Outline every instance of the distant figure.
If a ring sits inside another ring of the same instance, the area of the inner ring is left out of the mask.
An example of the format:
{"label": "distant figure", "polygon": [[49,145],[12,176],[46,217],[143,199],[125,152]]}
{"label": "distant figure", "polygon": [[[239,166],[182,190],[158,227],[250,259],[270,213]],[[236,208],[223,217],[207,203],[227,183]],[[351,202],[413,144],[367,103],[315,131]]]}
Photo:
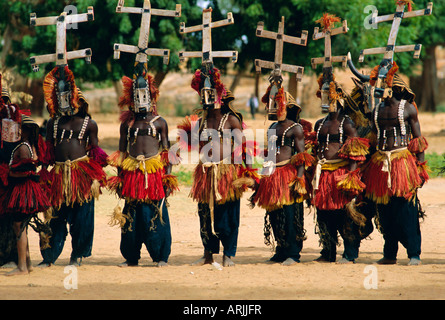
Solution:
{"label": "distant figure", "polygon": [[252,94],[248,102],[249,108],[250,106],[250,110],[252,117],[252,119],[255,119],[255,115],[257,111],[259,103],[258,104],[258,100],[255,94]]}

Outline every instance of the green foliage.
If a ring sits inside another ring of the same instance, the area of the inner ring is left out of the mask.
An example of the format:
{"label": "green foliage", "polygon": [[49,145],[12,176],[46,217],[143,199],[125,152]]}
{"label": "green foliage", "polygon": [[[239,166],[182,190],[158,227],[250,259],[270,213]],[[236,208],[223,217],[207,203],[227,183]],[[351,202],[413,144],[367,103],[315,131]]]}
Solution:
{"label": "green foliage", "polygon": [[430,178],[434,178],[438,176],[444,176],[445,170],[444,172],[445,166],[445,153],[444,153],[440,155],[435,152],[431,153],[426,153],[425,156],[425,160],[427,160],[428,165],[431,171],[429,174]]}
{"label": "green foliage", "polygon": [[[253,63],[254,59],[273,60],[276,43],[272,40],[257,37],[255,31],[258,21],[264,21],[265,30],[276,31],[282,15],[285,19],[285,34],[299,37],[303,29],[309,32],[308,47],[286,44],[282,62],[304,66],[307,74],[311,73],[310,61],[312,57],[322,56],[324,51],[324,40],[313,41],[312,36],[316,22],[324,13],[328,12],[348,21],[349,33],[333,37],[332,50],[334,55],[345,55],[349,51],[358,67],[373,66],[380,62],[381,56],[367,56],[363,64],[357,62],[360,50],[367,48],[385,46],[392,22],[379,23],[378,29],[366,29],[364,23],[371,12],[365,9],[370,5],[376,6],[380,15],[393,13],[395,9],[395,0],[348,0],[348,2],[332,0],[209,0],[207,5],[213,8],[213,21],[225,19],[227,12],[232,11],[236,24],[215,29],[212,34],[214,50],[230,50],[236,48],[239,52],[239,59],[234,68],[254,70]],[[78,23],[78,30],[67,30],[67,50],[91,47],[93,52],[92,64],[88,67],[83,60],[70,61],[70,66],[79,80],[91,81],[118,80],[124,75],[131,75],[134,61],[134,55],[122,52],[120,60],[113,60],[113,43],[137,44],[141,19],[141,15],[115,12],[117,0],[63,0],[2,0],[0,4],[0,41],[9,25],[11,36],[2,40],[13,42],[4,62],[22,74],[40,78],[53,68],[53,64],[42,65],[39,73],[33,75],[29,62],[29,56],[54,53],[56,30],[55,26],[46,26],[34,27],[29,26],[29,14],[35,11],[38,17],[60,14],[66,5],[75,5],[79,13],[86,12],[87,6],[94,6],[96,20],[86,23]],[[160,57],[151,57],[149,64],[152,73],[159,71],[179,70],[179,62],[178,51],[183,50],[194,51],[201,50],[201,32],[183,35],[179,34],[179,23],[184,21],[187,27],[202,23],[202,8],[198,6],[198,0],[151,0],[152,7],[173,10],[176,3],[182,4],[182,14],[180,18],[152,17],[150,37],[150,46],[156,48],[167,48],[171,50],[169,65],[165,66]],[[435,0],[432,16],[411,18],[403,21],[397,40],[398,45],[421,43],[426,47],[444,43],[443,36],[445,32],[445,0]],[[412,53],[398,53],[396,59],[401,71],[409,75],[413,69],[413,64],[422,63],[412,58]],[[223,71],[226,69],[229,59],[215,59],[215,65]],[[200,66],[200,59],[190,59],[186,66],[192,71]],[[414,9],[425,8],[429,0],[415,0]],[[142,6],[143,0],[126,0],[125,6]],[[425,57],[425,49],[423,49],[421,59]]]}
{"label": "green foliage", "polygon": [[[95,21],[84,23],[79,23],[76,30],[67,30],[67,50],[76,50],[84,48],[91,48],[93,53],[91,65],[86,65],[85,61],[75,60],[69,62],[71,68],[76,75],[76,79],[83,81],[99,82],[107,80],[117,81],[124,75],[131,76],[135,58],[133,54],[122,53],[119,60],[113,60],[113,45],[117,43],[137,45],[141,20],[141,14],[116,13],[117,0],[108,0],[104,1],[90,0],[65,1],[55,0],[39,1],[35,0],[2,0],[0,4],[0,40],[3,32],[8,25],[12,27],[12,49],[6,57],[5,62],[8,67],[12,67],[21,74],[32,77],[41,78],[54,67],[53,63],[40,66],[41,71],[33,74],[28,58],[33,55],[49,54],[55,52],[56,26],[43,26],[33,27],[29,25],[29,14],[34,11],[38,17],[53,16],[59,15],[67,5],[74,5],[79,13],[85,13],[88,6],[94,6]],[[179,33],[179,23],[186,17],[193,22],[199,22],[202,10],[196,7],[196,0],[152,0],[150,5],[154,8],[174,10],[176,3],[182,4],[182,18],[170,18],[153,16],[151,20],[150,47],[170,49],[171,57],[169,65],[165,66],[161,57],[151,57],[149,63],[150,72],[178,70],[179,64],[178,51],[182,49],[182,37]],[[125,6],[143,6],[143,0],[125,0]]]}
{"label": "green foliage", "polygon": [[172,174],[176,175],[177,178],[179,183],[182,185],[191,186],[193,183],[193,172],[189,170],[180,170],[175,167],[173,167],[173,169]]}

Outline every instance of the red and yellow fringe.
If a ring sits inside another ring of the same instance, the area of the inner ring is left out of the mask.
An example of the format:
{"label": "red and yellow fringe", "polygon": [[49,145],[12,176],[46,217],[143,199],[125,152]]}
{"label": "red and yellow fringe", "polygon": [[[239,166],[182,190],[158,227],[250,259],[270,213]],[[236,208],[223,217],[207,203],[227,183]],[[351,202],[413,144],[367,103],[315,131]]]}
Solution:
{"label": "red and yellow fringe", "polygon": [[274,171],[271,175],[262,176],[260,182],[256,191],[252,197],[251,203],[255,204],[269,212],[280,209],[284,206],[293,204],[296,202],[302,203],[307,197],[308,193],[306,189],[306,183],[303,178],[299,178],[297,168],[291,162],[286,165],[281,167],[276,167]]}
{"label": "red and yellow fringe", "polygon": [[[246,190],[243,185],[234,185],[234,181],[237,180],[242,172],[242,166],[235,164],[218,164],[212,167],[206,167],[201,163],[196,166],[193,176],[193,184],[190,193],[190,197],[194,200],[201,203],[210,203],[211,198],[215,199],[215,187],[222,199],[214,201],[217,204],[222,204],[226,202],[235,201],[240,199],[244,191]],[[217,186],[212,188],[214,181],[214,176],[216,173]]]}
{"label": "red and yellow fringe", "polygon": [[[418,168],[416,159],[409,150],[404,149],[391,155],[391,173],[382,171],[383,163],[387,157],[383,154],[378,152],[374,153],[370,160],[366,163],[362,169],[363,174],[362,179],[366,186],[365,193],[366,197],[372,200],[378,204],[387,204],[391,197],[402,197],[406,199],[410,199],[414,196],[416,191],[423,184],[420,173],[425,177],[426,172]],[[388,174],[391,174],[391,188],[388,188]]]}
{"label": "red and yellow fringe", "polygon": [[366,160],[366,157],[369,153],[370,143],[368,139],[359,137],[353,137],[347,139],[341,148],[338,152],[339,158],[349,159],[357,161],[362,161]]}
{"label": "red and yellow fringe", "polygon": [[297,167],[301,165],[304,165],[305,169],[306,169],[315,165],[316,161],[316,159],[311,155],[307,152],[302,152],[295,154],[291,159],[291,164],[292,164]]}
{"label": "red and yellow fringe", "polygon": [[357,186],[357,182],[352,176],[348,177],[349,171],[347,161],[333,165],[323,166],[319,182],[318,190],[315,191],[313,202],[316,208],[320,210],[335,210],[342,209],[354,198],[356,194],[355,192],[345,192],[345,190],[338,188],[338,184],[340,181],[340,186],[348,188],[352,191],[354,186]]}
{"label": "red and yellow fringe", "polygon": [[347,174],[337,177],[337,189],[354,195],[358,195],[360,193],[364,190],[366,186],[361,180],[360,168],[355,170],[347,173]]}
{"label": "red and yellow fringe", "polygon": [[428,147],[428,143],[425,137],[421,136],[411,140],[408,145],[408,149],[411,153],[416,154],[424,152]]}

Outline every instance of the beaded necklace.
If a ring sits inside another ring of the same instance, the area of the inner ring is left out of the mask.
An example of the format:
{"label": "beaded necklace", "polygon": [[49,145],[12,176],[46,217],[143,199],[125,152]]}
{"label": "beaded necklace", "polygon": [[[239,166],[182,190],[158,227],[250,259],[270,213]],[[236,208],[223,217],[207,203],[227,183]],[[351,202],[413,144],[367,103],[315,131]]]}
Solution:
{"label": "beaded necklace", "polygon": [[[407,132],[404,117],[404,112],[405,108],[406,100],[401,100],[398,107],[398,112],[397,112],[400,130],[400,146],[407,146],[408,142]],[[378,124],[378,117],[379,107],[375,108],[374,121],[377,131],[377,147],[380,143],[380,136],[381,132],[380,128]],[[382,136],[383,138],[383,143],[382,150],[386,150],[387,144],[387,130],[383,130]],[[397,139],[397,131],[396,127],[393,127],[394,137],[394,146],[399,146]]]}
{"label": "beaded necklace", "polygon": [[23,142],[21,143],[14,148],[11,154],[11,156],[9,164],[11,166],[13,162],[13,157],[16,150],[22,145],[26,145],[28,148],[31,155],[31,159],[35,158],[34,157],[34,156],[31,145],[27,142]]}
{"label": "beaded necklace", "polygon": [[[79,140],[82,140],[85,134],[88,124],[90,117],[86,116],[82,124],[81,130],[80,131],[78,137]],[[58,126],[60,118],[56,118],[54,121],[53,134],[54,146],[58,145],[57,144],[57,140]],[[62,133],[60,139],[58,143],[61,144],[65,136],[65,134],[67,130],[66,129],[62,129]],[[66,138],[69,142],[73,135],[73,130],[69,130],[69,136]]]}
{"label": "beaded necklace", "polygon": [[[281,138],[281,143],[277,148],[277,154],[280,154],[280,151],[281,147],[284,147],[285,139],[285,137],[288,131],[292,128],[296,126],[300,126],[302,128],[301,124],[298,123],[294,123],[292,124],[284,130],[284,131]],[[292,147],[294,147],[294,139],[292,142]],[[279,138],[278,137],[277,135],[275,141]]]}
{"label": "beaded necklace", "polygon": [[[218,126],[218,130],[217,128],[219,138],[222,138],[221,133],[228,119],[229,115],[229,113],[227,113],[223,115]],[[209,138],[208,131],[207,133],[208,128],[207,123],[207,119],[204,119],[204,125],[202,133],[203,140],[204,139],[208,140]]]}
{"label": "beaded necklace", "polygon": [[[159,114],[158,116],[156,116],[151,120],[148,123],[150,127],[148,128],[147,129],[147,135],[150,136],[156,137],[157,133],[156,127],[154,126],[154,122],[158,119],[160,118]],[[138,136],[139,130],[139,128],[136,128],[134,134],[134,139],[132,143],[133,146],[136,142]],[[127,141],[129,144],[131,136],[131,131],[132,127],[128,127],[127,136]],[[161,139],[159,136],[159,140]]]}
{"label": "beaded necklace", "polygon": [[[342,120],[339,127],[339,141],[340,145],[342,145],[344,141],[344,123],[346,118],[349,118],[349,116],[345,115]],[[329,132],[326,137],[326,141],[322,148],[320,144],[319,145],[318,151],[319,153],[321,152],[323,159],[324,157],[324,152],[329,150]],[[317,133],[316,138],[318,142],[319,140],[319,134],[321,129],[325,122],[328,118],[328,116],[326,116],[323,120],[318,129],[317,128]]]}

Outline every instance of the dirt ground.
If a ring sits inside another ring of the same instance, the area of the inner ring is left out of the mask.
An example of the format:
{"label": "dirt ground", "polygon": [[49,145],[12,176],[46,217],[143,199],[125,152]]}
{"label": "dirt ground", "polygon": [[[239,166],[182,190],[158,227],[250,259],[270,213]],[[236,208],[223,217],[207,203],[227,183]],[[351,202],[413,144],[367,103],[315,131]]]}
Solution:
{"label": "dirt ground", "polygon": [[[288,267],[266,262],[272,255],[271,249],[264,244],[263,233],[264,211],[258,208],[250,209],[246,204],[251,192],[246,193],[241,204],[242,211],[237,254],[234,259],[236,266],[220,270],[211,265],[195,266],[189,265],[203,254],[203,250],[199,234],[199,223],[196,204],[188,197],[189,187],[182,186],[181,191],[171,198],[169,210],[173,242],[168,267],[160,268],[153,265],[144,246],[140,266],[129,268],[117,267],[123,260],[119,251],[120,229],[108,225],[109,217],[118,202],[117,198],[105,191],[96,203],[95,224],[95,235],[92,256],[84,260],[82,265],[75,270],[66,268],[71,250],[71,239],[68,235],[63,253],[55,265],[45,269],[35,268],[29,275],[10,277],[3,276],[11,269],[0,269],[0,299],[75,300],[104,300],[127,299],[169,300],[278,300],[311,299],[380,300],[419,299],[424,300],[445,299],[445,221],[442,215],[445,208],[445,178],[436,178],[429,181],[418,193],[427,217],[421,224],[422,238],[422,266],[407,266],[406,250],[400,245],[397,265],[383,266],[374,263],[382,257],[382,235],[375,230],[361,245],[360,255],[355,264],[341,265],[333,263],[323,264],[312,261],[319,256],[318,236],[314,232],[314,212],[305,208],[305,226],[307,237],[302,252],[301,263]],[[445,115],[421,114],[422,128],[430,143],[429,152],[445,153],[445,138],[440,133],[445,126]],[[99,124],[99,135],[103,146],[109,153],[117,148],[118,121],[116,115],[94,116]],[[35,267],[41,260],[37,234],[30,228],[29,237],[31,258]],[[252,128],[263,128],[268,125],[261,116],[256,120],[246,119],[247,125]],[[168,118],[172,136],[179,118]],[[77,288],[71,288],[76,282],[69,281],[77,274]],[[193,165],[182,167],[183,170],[191,170]],[[343,251],[343,245],[338,250],[338,258]],[[216,260],[221,263],[221,256],[217,256]]]}

